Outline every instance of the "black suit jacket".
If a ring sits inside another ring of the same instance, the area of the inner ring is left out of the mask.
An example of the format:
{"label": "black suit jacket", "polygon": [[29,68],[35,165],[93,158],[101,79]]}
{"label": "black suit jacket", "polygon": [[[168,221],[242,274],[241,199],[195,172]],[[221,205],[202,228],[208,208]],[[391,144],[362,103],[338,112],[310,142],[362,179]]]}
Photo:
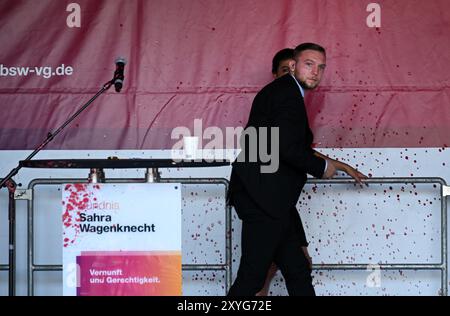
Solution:
{"label": "black suit jacket", "polygon": [[[238,158],[233,164],[229,193],[230,203],[236,206],[234,197],[237,192],[244,192],[269,216],[275,218],[287,216],[290,208],[295,206],[307,178],[307,174],[320,178],[324,175],[325,161],[314,155],[314,151],[311,147],[313,135],[310,129],[303,98],[297,84],[292,76],[288,74],[273,81],[262,89],[256,96],[253,102],[246,131],[252,126],[257,130],[261,127],[279,127],[279,169],[273,173],[261,173],[262,162],[259,156],[257,162],[250,162],[248,156],[251,145],[241,146],[242,150]],[[239,217],[243,218],[246,214],[239,214],[245,210],[236,207]],[[266,148],[271,148],[269,140]],[[258,139],[262,135],[258,132]],[[242,162],[244,155],[246,160]]]}

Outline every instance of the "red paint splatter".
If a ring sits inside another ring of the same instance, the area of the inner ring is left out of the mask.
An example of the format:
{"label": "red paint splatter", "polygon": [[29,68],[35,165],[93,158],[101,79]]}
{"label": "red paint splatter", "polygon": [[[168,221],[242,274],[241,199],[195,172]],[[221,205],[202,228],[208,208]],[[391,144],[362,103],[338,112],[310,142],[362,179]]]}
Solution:
{"label": "red paint splatter", "polygon": [[[87,184],[79,184],[69,184],[65,186],[65,191],[70,192],[67,197],[64,210],[62,216],[63,223],[64,229],[64,234],[68,236],[64,238],[63,246],[67,248],[70,244],[74,244],[75,241],[80,232],[80,225],[78,224],[80,221],[80,214],[86,211],[87,206],[89,203],[91,198],[94,193],[89,189]],[[97,185],[92,188],[96,189],[100,189],[100,186]]]}

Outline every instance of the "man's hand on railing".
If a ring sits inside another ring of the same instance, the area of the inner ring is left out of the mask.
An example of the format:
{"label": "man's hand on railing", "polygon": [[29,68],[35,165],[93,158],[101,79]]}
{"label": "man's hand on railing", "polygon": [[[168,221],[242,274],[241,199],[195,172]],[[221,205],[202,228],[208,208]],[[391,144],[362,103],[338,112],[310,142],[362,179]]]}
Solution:
{"label": "man's hand on railing", "polygon": [[325,179],[330,179],[335,176],[336,171],[342,171],[346,173],[356,181],[357,183],[362,184],[364,180],[368,178],[368,177],[354,168],[347,164],[336,160],[330,159],[328,157],[327,161],[328,165],[323,177]]}

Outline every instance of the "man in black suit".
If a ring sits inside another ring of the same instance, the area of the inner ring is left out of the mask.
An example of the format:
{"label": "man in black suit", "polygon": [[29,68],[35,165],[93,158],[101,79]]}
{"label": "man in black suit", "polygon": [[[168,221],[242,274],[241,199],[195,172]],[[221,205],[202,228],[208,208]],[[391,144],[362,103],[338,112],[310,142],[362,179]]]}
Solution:
{"label": "man in black suit", "polygon": [[[289,295],[315,295],[308,261],[301,249],[299,226],[300,219],[296,207],[299,196],[309,174],[317,178],[332,178],[337,170],[344,171],[360,183],[366,177],[348,165],[329,158],[310,148],[314,137],[309,126],[303,97],[304,91],[316,88],[320,82],[325,69],[326,53],[321,46],[311,43],[305,43],[296,47],[294,56],[296,62],[292,66],[292,74],[285,75],[275,80],[263,88],[254,99],[248,122],[241,139],[242,150],[233,166],[230,183],[229,200],[242,220],[242,254],[237,277],[228,294],[232,296],[246,296],[255,295],[263,286],[266,274],[273,260],[284,276]],[[268,149],[273,160],[267,161]]]}

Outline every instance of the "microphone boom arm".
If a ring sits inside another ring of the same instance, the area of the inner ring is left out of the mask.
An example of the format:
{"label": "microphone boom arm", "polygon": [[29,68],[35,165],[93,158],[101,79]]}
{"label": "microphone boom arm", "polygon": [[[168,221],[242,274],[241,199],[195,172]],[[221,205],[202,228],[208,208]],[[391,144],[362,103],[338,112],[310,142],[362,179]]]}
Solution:
{"label": "microphone boom arm", "polygon": [[[87,102],[75,113],[68,119],[54,132],[49,132],[45,140],[39,145],[36,148],[29,156],[24,159],[25,162],[30,160],[49,143],[68,125],[78,116],[90,105],[92,104],[94,100],[104,92],[109,89],[114,82],[115,78],[105,83],[101,89]],[[17,167],[12,170],[8,175],[1,180],[0,185],[0,189],[5,186],[6,182],[18,173],[21,168],[19,164]]]}

